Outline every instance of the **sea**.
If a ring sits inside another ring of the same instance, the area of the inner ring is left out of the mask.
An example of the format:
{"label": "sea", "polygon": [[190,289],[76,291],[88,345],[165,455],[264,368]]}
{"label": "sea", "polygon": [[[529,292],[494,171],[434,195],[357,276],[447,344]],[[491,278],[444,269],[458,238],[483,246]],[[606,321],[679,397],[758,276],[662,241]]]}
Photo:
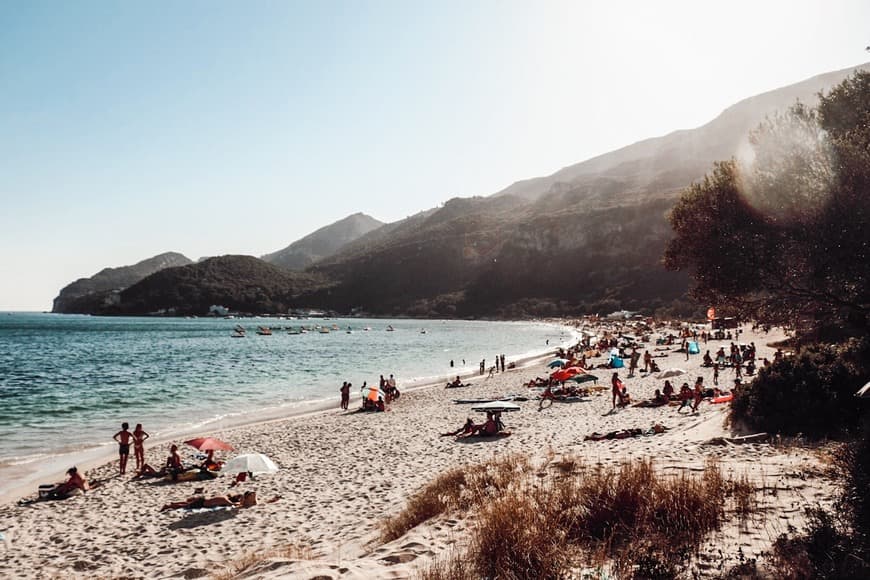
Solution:
{"label": "sea", "polygon": [[[39,313],[0,313],[0,468],[31,463],[49,457],[113,444],[112,437],[122,422],[139,423],[154,437],[167,437],[175,433],[205,432],[265,416],[289,415],[333,401],[337,407],[342,381],[351,381],[353,394],[366,382],[371,385],[393,373],[400,390],[478,371],[481,360],[488,369],[501,353],[509,363],[544,354],[575,339],[570,328],[553,323],[484,321],[338,318],[331,319],[98,317]],[[237,324],[246,329],[244,338],[234,337]],[[272,335],[258,335],[257,327],[271,327]]]}

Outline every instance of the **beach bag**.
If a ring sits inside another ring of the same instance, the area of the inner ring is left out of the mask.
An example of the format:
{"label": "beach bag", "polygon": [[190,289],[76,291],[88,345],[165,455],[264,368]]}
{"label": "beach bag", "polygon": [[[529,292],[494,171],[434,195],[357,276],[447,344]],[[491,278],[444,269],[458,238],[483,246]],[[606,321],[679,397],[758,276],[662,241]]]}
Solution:
{"label": "beach bag", "polygon": [[624,361],[620,358],[616,356],[612,356],[611,359],[611,364],[612,368],[623,368],[624,366]]}
{"label": "beach bag", "polygon": [[697,342],[693,341],[692,341],[688,343],[688,350],[689,354],[699,354],[699,347]]}

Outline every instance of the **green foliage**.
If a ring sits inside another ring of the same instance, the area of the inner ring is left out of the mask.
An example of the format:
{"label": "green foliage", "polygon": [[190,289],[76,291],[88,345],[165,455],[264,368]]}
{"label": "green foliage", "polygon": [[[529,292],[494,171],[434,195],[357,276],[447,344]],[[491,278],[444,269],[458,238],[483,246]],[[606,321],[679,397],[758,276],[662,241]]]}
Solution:
{"label": "green foliage", "polygon": [[855,335],[867,334],[870,308],[870,230],[867,226],[870,210],[870,73],[858,72],[822,97],[817,111],[798,104],[787,113],[764,122],[750,137],[754,158],[747,162],[730,161],[717,164],[704,180],[689,187],[669,216],[675,235],[664,255],[667,268],[691,272],[693,280],[692,294],[704,303],[740,309],[744,315],[767,323],[784,324],[805,330],[820,331],[827,327],[837,327]]}
{"label": "green foliage", "polygon": [[866,361],[870,360],[869,342],[854,340],[843,346],[815,345],[802,348],[795,356],[784,358],[768,367],[761,368],[756,379],[738,390],[732,405],[732,421],[745,423],[756,429],[786,435],[803,434],[812,437],[835,435],[857,427],[860,415],[854,394],[870,377]]}
{"label": "green foliage", "polygon": [[174,309],[177,314],[205,314],[212,304],[219,304],[240,312],[261,313],[286,313],[287,309],[299,305],[298,296],[311,288],[326,286],[325,281],[310,274],[287,271],[250,256],[222,256],[186,266],[165,269],[153,274],[122,292],[120,304],[107,312],[112,313],[144,314],[162,309]]}

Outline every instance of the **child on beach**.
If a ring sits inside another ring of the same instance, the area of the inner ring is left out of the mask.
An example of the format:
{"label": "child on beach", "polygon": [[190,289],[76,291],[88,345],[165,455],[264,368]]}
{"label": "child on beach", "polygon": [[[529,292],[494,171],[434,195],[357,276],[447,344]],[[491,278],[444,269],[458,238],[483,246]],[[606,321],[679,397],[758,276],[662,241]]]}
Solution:
{"label": "child on beach", "polygon": [[134,451],[134,456],[136,463],[136,468],[137,472],[141,472],[142,468],[145,464],[144,453],[144,441],[151,436],[144,431],[141,424],[137,424],[132,434],[133,447]]}
{"label": "child on beach", "polygon": [[133,435],[129,431],[129,426],[127,422],[123,422],[122,425],[122,429],[113,436],[114,440],[119,443],[120,472],[121,476],[125,474],[127,461],[129,456],[130,444],[133,439]]}

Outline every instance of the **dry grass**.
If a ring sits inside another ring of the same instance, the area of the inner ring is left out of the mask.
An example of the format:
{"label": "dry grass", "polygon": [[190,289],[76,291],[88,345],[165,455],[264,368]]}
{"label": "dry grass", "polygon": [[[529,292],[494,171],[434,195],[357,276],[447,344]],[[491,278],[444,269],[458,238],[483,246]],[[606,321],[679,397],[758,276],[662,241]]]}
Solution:
{"label": "dry grass", "polygon": [[513,455],[505,458],[490,461],[478,466],[467,466],[456,468],[442,474],[410,498],[405,508],[395,516],[384,521],[381,527],[381,542],[389,542],[402,536],[410,530],[424,522],[454,508],[468,509],[480,505],[485,499],[497,497],[510,486],[524,477],[531,469],[531,464],[525,455]]}
{"label": "dry grass", "polygon": [[233,580],[260,564],[274,558],[278,558],[292,560],[307,560],[312,558],[312,554],[310,548],[294,544],[287,545],[264,551],[256,552],[248,552],[224,565],[222,570],[211,575],[212,580]]}
{"label": "dry grass", "polygon": [[617,467],[600,467],[586,471],[576,459],[569,469],[556,467],[556,475],[538,483],[532,477],[520,481],[521,469],[510,470],[504,465],[483,470],[492,476],[503,473],[488,482],[489,488],[504,490],[481,503],[482,494],[472,504],[479,508],[466,553],[461,559],[466,562],[442,562],[422,576],[427,580],[465,580],[484,577],[513,578],[561,578],[573,566],[593,562],[610,562],[621,577],[668,574],[683,565],[711,531],[719,529],[725,517],[724,498],[730,493],[734,495],[738,513],[749,515],[753,510],[755,489],[745,480],[734,484],[725,479],[717,463],[709,462],[700,476],[661,476],[649,459],[626,462]]}
{"label": "dry grass", "polygon": [[758,512],[759,508],[758,502],[756,496],[756,486],[751,482],[745,473],[737,479],[730,482],[730,493],[732,497],[734,506],[734,510],[741,522],[746,520],[752,515]]}

